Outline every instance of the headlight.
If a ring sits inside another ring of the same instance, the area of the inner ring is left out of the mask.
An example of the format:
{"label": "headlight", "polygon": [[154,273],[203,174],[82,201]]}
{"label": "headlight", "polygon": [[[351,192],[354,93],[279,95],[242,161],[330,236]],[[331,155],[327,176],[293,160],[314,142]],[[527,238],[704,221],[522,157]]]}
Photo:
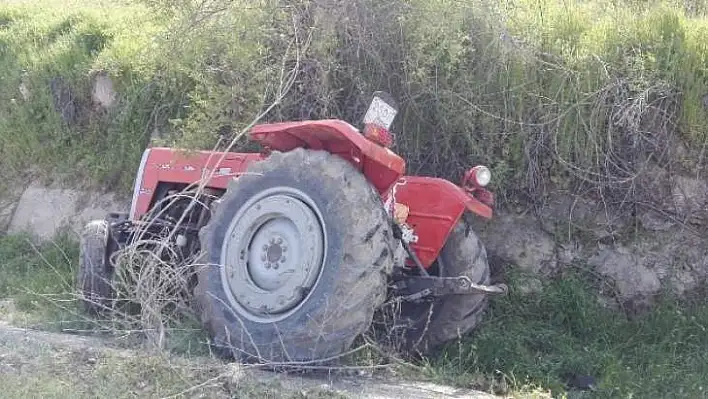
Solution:
{"label": "headlight", "polygon": [[485,166],[477,166],[473,168],[473,177],[476,184],[481,187],[485,187],[490,183],[491,179],[491,171]]}

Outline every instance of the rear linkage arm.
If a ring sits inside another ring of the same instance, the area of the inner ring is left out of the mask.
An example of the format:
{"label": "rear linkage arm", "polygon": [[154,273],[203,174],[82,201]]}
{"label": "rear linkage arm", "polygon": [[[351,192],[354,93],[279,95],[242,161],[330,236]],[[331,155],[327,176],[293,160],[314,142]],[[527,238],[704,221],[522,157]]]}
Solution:
{"label": "rear linkage arm", "polygon": [[506,295],[509,290],[505,284],[491,285],[485,285],[473,283],[468,276],[446,277],[431,276],[424,267],[415,253],[403,238],[401,228],[397,223],[393,222],[393,234],[396,239],[400,240],[408,255],[415,264],[420,274],[419,276],[399,274],[395,279],[392,287],[402,301],[414,301],[430,297],[438,297],[452,295],[473,295],[477,294],[496,295]]}
{"label": "rear linkage arm", "polygon": [[496,295],[506,295],[508,292],[508,288],[505,284],[491,285],[482,285],[473,283],[467,276],[449,277],[425,276],[407,276],[393,283],[393,288],[403,301],[413,301],[422,299],[428,297],[437,297],[453,295],[473,295],[477,294]]}

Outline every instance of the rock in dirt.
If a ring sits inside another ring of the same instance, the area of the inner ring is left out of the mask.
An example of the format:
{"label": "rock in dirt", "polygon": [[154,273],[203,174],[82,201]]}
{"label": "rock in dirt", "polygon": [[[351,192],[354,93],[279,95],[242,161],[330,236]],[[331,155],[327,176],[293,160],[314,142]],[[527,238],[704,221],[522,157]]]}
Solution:
{"label": "rock in dirt", "polygon": [[615,284],[617,288],[621,301],[631,301],[637,303],[644,303],[651,299],[654,294],[658,293],[661,288],[661,283],[656,272],[648,268],[642,263],[638,257],[627,249],[622,247],[618,247],[613,249],[609,248],[603,249],[596,255],[590,258],[587,262],[592,266],[594,266],[599,273],[611,279]]}
{"label": "rock in dirt", "polygon": [[112,107],[116,102],[116,94],[113,83],[107,73],[103,72],[100,72],[95,75],[93,84],[92,95],[92,99],[95,104],[107,109]]}
{"label": "rock in dirt", "polygon": [[554,193],[547,198],[538,211],[539,222],[544,226],[544,230],[556,233],[561,240],[565,242],[575,240],[601,240],[611,236],[624,227],[627,222],[624,217],[615,210],[609,208],[598,202],[580,196],[567,193]]}
{"label": "rock in dirt", "polygon": [[556,245],[552,237],[542,230],[534,218],[517,215],[497,213],[494,220],[478,232],[491,259],[495,258],[502,263],[509,263],[526,272],[543,275],[552,273],[557,268]]}
{"label": "rock in dirt", "polygon": [[57,233],[65,229],[78,233],[85,223],[93,219],[102,219],[110,212],[127,212],[129,207],[129,202],[112,194],[101,194],[89,193],[76,190],[53,188],[47,188],[37,184],[31,184],[22,194],[17,203],[8,229],[8,233],[17,233],[26,232],[41,239],[48,240],[54,238]]}
{"label": "rock in dirt", "polygon": [[701,222],[705,222],[704,218],[704,214],[708,205],[708,185],[705,181],[693,178],[682,176],[675,176],[672,180],[672,197],[677,213],[685,218],[696,219],[700,219]]}

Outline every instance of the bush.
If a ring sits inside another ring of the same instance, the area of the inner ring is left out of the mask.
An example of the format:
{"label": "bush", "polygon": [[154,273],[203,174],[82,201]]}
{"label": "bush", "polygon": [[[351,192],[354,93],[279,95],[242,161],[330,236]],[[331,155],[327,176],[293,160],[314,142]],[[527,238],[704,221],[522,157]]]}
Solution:
{"label": "bush", "polygon": [[[3,166],[19,173],[33,164],[36,169],[72,173],[94,183],[129,188],[140,154],[152,135],[159,135],[161,144],[211,149],[221,139],[230,139],[275,98],[281,70],[299,66],[297,83],[266,121],[339,118],[358,124],[374,90],[388,90],[401,102],[401,113],[395,125],[399,140],[395,148],[407,158],[410,173],[439,175],[457,181],[465,168],[481,162],[492,166],[500,201],[523,199],[541,200],[552,189],[574,189],[632,206],[647,201],[656,189],[652,166],[695,166],[703,162],[698,155],[705,141],[707,80],[705,67],[707,22],[704,2],[554,1],[467,2],[407,0],[378,1],[368,0],[262,0],[257,2],[212,0],[207,2],[146,0],[125,5],[111,4],[103,14],[86,7],[57,11],[57,6],[1,6],[0,73],[0,133]],[[105,70],[118,86],[119,106],[106,114],[87,112],[91,75]],[[73,98],[72,107],[56,107],[56,97]],[[24,101],[19,90],[24,82],[33,97]],[[675,149],[684,148],[679,160]]]}
{"label": "bush", "polygon": [[[593,376],[597,382],[592,397],[702,397],[707,370],[705,352],[699,349],[707,344],[704,331],[708,318],[708,308],[701,299],[679,302],[665,295],[652,312],[631,317],[607,307],[598,298],[599,287],[590,284],[598,278],[574,270],[548,284],[542,293],[526,296],[514,294],[492,303],[490,316],[476,333],[448,346],[441,355],[430,361],[428,372],[431,377],[456,383],[494,390],[518,390],[528,386],[540,386],[553,392],[554,397],[561,397],[572,385],[567,385],[576,376]],[[523,283],[523,277],[515,276],[512,285]]]}

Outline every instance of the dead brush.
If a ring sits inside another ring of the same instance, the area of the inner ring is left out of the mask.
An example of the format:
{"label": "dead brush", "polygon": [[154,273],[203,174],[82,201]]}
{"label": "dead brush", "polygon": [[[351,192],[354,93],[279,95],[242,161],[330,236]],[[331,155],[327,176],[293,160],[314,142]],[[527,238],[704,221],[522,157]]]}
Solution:
{"label": "dead brush", "polygon": [[[198,181],[179,191],[171,192],[157,204],[149,214],[137,223],[138,228],[128,243],[114,252],[109,260],[114,269],[114,278],[108,282],[114,294],[110,306],[102,306],[102,318],[91,322],[99,331],[109,331],[116,335],[138,334],[159,350],[164,349],[170,332],[183,328],[186,321],[198,321],[198,316],[191,301],[196,274],[202,265],[195,263],[198,253],[199,240],[195,233],[189,240],[182,232],[188,221],[188,215],[200,214],[208,218],[212,201],[217,199],[205,186],[217,172],[217,168],[212,168]],[[293,35],[293,39],[285,52],[274,97],[270,104],[227,144],[219,142],[215,147],[220,149],[220,158],[213,163],[218,165],[254,125],[258,123],[280,103],[296,81],[300,68],[300,58],[309,46],[309,37],[302,43],[299,35]],[[100,305],[105,298],[94,298],[93,302]],[[77,297],[84,301],[89,300],[79,293]],[[180,211],[173,212],[178,206]]]}
{"label": "dead brush", "polygon": [[[192,318],[196,317],[189,300],[189,295],[194,284],[194,276],[199,265],[194,265],[194,256],[186,256],[180,245],[185,236],[174,233],[180,228],[180,221],[173,226],[162,227],[157,233],[149,229],[151,224],[158,223],[161,213],[151,216],[133,240],[124,248],[113,254],[111,262],[115,267],[115,280],[112,282],[117,299],[109,312],[114,324],[126,323],[125,328],[132,330],[141,329],[151,344],[160,349],[164,348],[165,340],[168,330],[184,324],[185,318]],[[200,208],[207,209],[206,205],[197,200],[196,191],[173,194],[164,199],[165,205],[160,211],[166,213],[181,200],[196,203]]]}

